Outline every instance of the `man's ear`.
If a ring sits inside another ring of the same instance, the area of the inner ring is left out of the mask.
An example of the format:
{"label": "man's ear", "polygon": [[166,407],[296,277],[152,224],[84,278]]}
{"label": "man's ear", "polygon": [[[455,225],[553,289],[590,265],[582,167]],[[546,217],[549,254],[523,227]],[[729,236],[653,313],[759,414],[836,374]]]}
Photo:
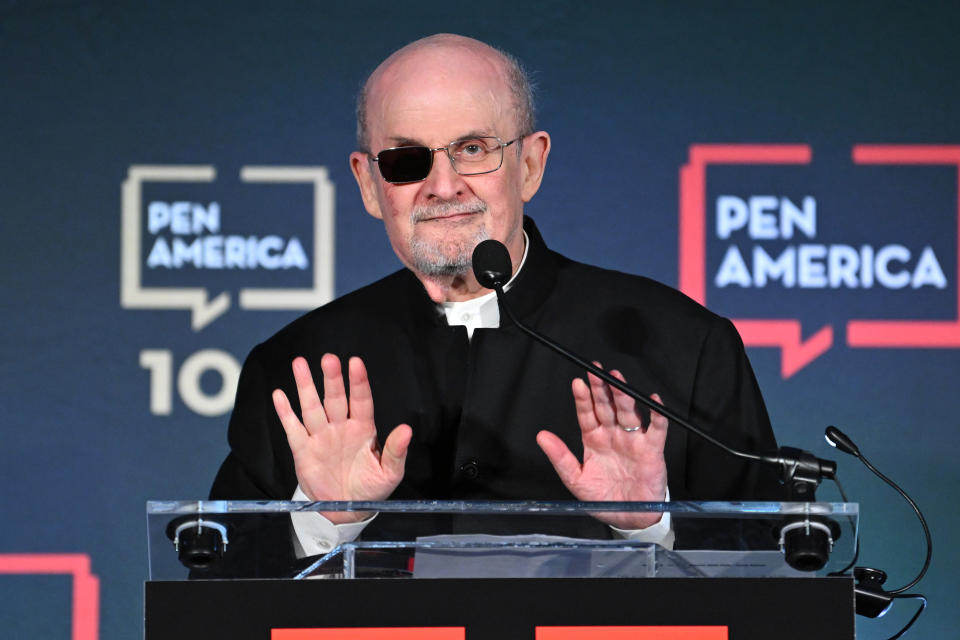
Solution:
{"label": "man's ear", "polygon": [[521,171],[521,197],[524,202],[529,202],[538,190],[542,181],[551,145],[549,134],[544,131],[538,131],[526,137],[523,142],[522,152],[520,160],[522,164]]}
{"label": "man's ear", "polygon": [[364,206],[369,214],[378,219],[383,219],[383,214],[380,207],[380,201],[378,197],[378,176],[374,176],[368,154],[357,151],[350,154],[350,164],[352,172],[359,187]]}

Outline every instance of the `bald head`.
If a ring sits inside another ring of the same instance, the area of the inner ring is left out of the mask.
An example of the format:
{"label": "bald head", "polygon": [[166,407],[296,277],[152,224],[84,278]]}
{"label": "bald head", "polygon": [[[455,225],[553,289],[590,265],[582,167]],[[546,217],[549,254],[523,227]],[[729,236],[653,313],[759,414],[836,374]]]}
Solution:
{"label": "bald head", "polygon": [[[529,79],[519,63],[513,56],[474,39],[452,34],[436,34],[411,43],[395,52],[380,64],[368,78],[358,96],[356,113],[357,117],[357,144],[359,149],[370,151],[370,118],[376,115],[370,105],[379,104],[378,98],[399,84],[404,77],[419,70],[427,63],[444,66],[461,74],[494,74],[502,83],[509,104],[500,106],[512,110],[512,117],[517,127],[516,135],[525,135],[534,132],[534,107],[532,91]],[[435,80],[442,81],[442,72]]]}

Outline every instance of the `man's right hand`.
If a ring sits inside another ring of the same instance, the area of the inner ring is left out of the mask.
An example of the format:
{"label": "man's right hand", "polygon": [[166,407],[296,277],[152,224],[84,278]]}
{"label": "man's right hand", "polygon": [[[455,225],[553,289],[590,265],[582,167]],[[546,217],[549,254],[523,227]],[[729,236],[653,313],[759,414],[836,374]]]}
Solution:
{"label": "man's right hand", "polygon": [[[307,361],[301,357],[294,359],[292,366],[297,387],[303,422],[295,414],[285,393],[279,389],[274,390],[272,397],[277,414],[283,426],[293,455],[297,477],[301,489],[310,499],[318,501],[336,501],[340,500],[369,501],[386,499],[403,479],[406,455],[413,431],[409,425],[400,424],[388,435],[381,453],[377,438],[372,395],[365,365],[359,357],[351,357],[348,364],[350,396],[346,394],[339,357],[326,353],[322,359],[324,398],[320,401]],[[371,514],[361,512],[328,512],[322,514],[335,524],[361,521]]]}

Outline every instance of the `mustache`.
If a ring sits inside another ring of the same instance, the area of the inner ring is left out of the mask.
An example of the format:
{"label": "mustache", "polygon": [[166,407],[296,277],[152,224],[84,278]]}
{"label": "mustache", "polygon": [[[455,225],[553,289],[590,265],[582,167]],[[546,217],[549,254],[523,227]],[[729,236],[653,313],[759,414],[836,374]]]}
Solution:
{"label": "mustache", "polygon": [[430,205],[420,206],[414,207],[410,215],[411,223],[415,223],[436,218],[462,214],[483,213],[487,211],[488,207],[485,202],[479,199],[467,201],[448,201],[440,202]]}

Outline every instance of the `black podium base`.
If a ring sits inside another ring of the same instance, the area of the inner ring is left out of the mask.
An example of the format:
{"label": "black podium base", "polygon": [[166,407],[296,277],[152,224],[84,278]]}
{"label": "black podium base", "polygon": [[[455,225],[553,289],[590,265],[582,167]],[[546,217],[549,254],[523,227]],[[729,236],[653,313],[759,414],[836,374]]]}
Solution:
{"label": "black podium base", "polygon": [[[655,579],[376,579],[287,581],[283,580],[148,582],[145,587],[145,640],[210,640],[217,637],[235,640],[331,640],[337,636],[328,632],[292,633],[274,630],[352,628],[354,632],[339,637],[390,639],[426,637],[426,633],[399,634],[400,628],[439,628],[433,638],[476,640],[599,640],[603,638],[680,638],[701,640],[813,640],[854,638],[853,580],[840,578],[754,579]],[[704,627],[682,635],[668,627]],[[371,634],[357,634],[360,629],[379,629]],[[660,627],[631,630],[622,627]]]}

